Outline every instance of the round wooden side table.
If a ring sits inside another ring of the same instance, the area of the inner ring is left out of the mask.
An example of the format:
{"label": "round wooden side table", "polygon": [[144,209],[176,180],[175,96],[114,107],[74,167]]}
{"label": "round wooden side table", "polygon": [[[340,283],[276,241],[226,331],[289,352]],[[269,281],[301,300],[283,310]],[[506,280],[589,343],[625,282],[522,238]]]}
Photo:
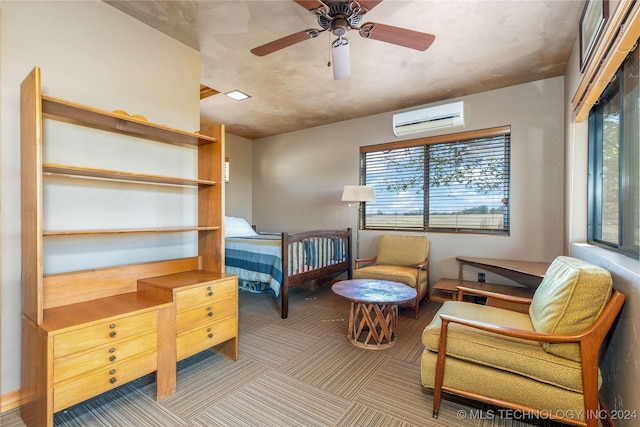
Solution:
{"label": "round wooden side table", "polygon": [[416,298],[416,289],[398,282],[367,279],[353,279],[337,282],[332,287],[332,291],[350,301],[351,304],[347,339],[354,345],[361,348],[378,350],[393,346],[396,341],[396,327],[398,312],[398,305],[412,301]]}

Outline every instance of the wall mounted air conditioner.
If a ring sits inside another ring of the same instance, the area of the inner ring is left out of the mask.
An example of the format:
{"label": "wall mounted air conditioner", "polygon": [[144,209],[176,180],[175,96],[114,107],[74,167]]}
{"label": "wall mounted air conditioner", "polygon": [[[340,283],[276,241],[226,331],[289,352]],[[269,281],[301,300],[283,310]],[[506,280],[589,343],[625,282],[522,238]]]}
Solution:
{"label": "wall mounted air conditioner", "polygon": [[464,125],[464,103],[462,101],[431,107],[418,110],[395,114],[393,116],[393,131],[395,136],[401,136],[412,133],[436,129],[446,127]]}

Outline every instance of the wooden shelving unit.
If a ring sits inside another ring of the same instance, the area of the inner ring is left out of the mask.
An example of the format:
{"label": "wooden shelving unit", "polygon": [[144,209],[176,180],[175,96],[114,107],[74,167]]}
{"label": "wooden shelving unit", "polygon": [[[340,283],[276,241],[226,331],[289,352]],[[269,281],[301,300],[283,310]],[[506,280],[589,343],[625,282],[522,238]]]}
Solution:
{"label": "wooden shelving unit", "polygon": [[[176,390],[176,307],[171,293],[148,292],[140,283],[146,279],[169,275],[174,278],[171,286],[178,290],[195,286],[190,277],[204,275],[207,287],[237,293],[237,278],[224,274],[223,203],[224,128],[221,124],[201,133],[182,131],[133,117],[74,103],[42,94],[40,68],[34,68],[21,84],[22,296],[22,395],[21,415],[28,426],[52,426],[54,413],[148,373],[156,371],[158,400],[165,398]],[[196,187],[198,191],[198,224],[191,226],[178,224],[174,227],[76,230],[43,230],[44,197],[43,186],[48,175],[66,175],[85,180],[109,180],[127,183]],[[43,133],[44,119],[63,121],[76,125],[198,150],[198,178],[193,179],[43,162],[43,147],[46,143]],[[190,233],[198,233],[198,255],[192,257],[47,275],[43,274],[43,242],[45,238],[86,235],[132,235],[154,233]],[[237,294],[235,300],[230,297],[223,301],[235,304],[214,344],[224,347],[226,357],[237,359]],[[197,348],[182,348],[184,353],[201,351],[203,347],[200,343]]]}

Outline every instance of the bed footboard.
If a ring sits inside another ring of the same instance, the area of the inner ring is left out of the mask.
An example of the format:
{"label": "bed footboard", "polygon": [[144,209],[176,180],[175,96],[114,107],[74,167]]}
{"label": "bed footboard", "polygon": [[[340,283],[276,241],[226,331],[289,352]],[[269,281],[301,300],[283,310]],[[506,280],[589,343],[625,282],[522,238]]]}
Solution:
{"label": "bed footboard", "polygon": [[281,247],[283,280],[281,291],[281,316],[284,320],[288,315],[288,293],[289,287],[297,286],[308,281],[320,278],[330,278],[347,271],[348,279],[352,279],[352,265],[350,257],[352,241],[351,237],[352,233],[351,228],[334,230],[315,230],[296,234],[282,233]]}

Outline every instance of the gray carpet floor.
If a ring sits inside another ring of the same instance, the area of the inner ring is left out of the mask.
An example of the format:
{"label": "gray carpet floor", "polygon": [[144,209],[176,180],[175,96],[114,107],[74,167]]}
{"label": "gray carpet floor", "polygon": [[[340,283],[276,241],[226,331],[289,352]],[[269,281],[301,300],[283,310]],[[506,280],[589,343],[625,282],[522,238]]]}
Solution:
{"label": "gray carpet floor", "polygon": [[[55,426],[137,426],[234,426],[242,427],[383,426],[414,427],[430,426],[509,427],[555,425],[500,416],[499,410],[475,402],[446,395],[438,419],[431,418],[432,392],[423,388],[420,382],[421,333],[439,307],[437,302],[422,303],[419,319],[415,319],[412,310],[400,309],[396,346],[382,350],[359,349],[346,340],[349,303],[331,292],[330,285],[314,289],[295,288],[291,291],[289,319],[280,319],[278,303],[272,295],[240,292],[239,326],[240,330],[239,361],[233,362],[207,350],[178,364],[177,392],[163,402],[156,402],[154,377],[150,375],[55,414]],[[4,427],[24,426],[17,409],[1,415],[0,424]]]}

